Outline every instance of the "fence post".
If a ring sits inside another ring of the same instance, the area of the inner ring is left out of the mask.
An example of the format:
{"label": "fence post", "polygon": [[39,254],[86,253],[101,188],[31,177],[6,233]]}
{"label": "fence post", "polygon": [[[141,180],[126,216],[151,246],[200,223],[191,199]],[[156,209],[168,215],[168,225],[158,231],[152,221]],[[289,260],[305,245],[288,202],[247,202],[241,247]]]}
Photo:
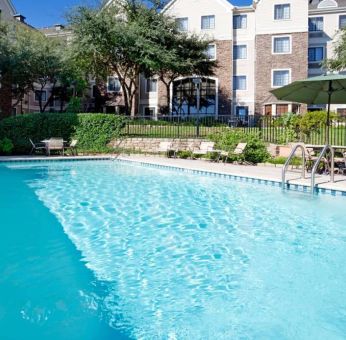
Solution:
{"label": "fence post", "polygon": [[200,118],[198,115],[196,122],[196,137],[199,138],[200,134]]}

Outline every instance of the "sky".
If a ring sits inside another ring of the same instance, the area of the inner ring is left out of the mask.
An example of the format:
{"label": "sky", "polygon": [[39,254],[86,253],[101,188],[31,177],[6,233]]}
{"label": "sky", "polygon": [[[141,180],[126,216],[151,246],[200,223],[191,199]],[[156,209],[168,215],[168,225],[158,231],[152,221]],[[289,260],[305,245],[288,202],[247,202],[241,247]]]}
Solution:
{"label": "sky", "polygon": [[[65,15],[71,7],[78,6],[76,5],[94,4],[96,0],[12,0],[13,3],[17,10],[17,12],[25,16],[27,22],[35,27],[39,28],[51,26],[55,24],[63,24],[66,22]],[[232,4],[237,5],[247,5],[253,1],[251,0],[231,0]]]}

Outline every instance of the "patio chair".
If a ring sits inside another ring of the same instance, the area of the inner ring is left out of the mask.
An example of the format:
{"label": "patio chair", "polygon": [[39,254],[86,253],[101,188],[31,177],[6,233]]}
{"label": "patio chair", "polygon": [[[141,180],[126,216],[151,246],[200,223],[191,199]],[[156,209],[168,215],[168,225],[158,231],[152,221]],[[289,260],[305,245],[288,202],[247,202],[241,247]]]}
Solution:
{"label": "patio chair", "polygon": [[199,146],[199,147],[192,150],[192,158],[194,158],[194,156],[202,156],[206,155],[211,152],[215,151],[214,149],[215,143],[213,142],[206,141],[202,141]]}
{"label": "patio chair", "polygon": [[338,173],[344,175],[346,175],[346,152],[343,152],[343,158],[342,162],[339,166],[338,169]]}
{"label": "patio chair", "polygon": [[69,145],[64,147],[65,150],[70,150],[72,155],[75,156],[79,155],[78,154],[77,149],[78,140],[74,139],[73,139]]}
{"label": "patio chair", "polygon": [[45,153],[46,151],[46,145],[43,143],[35,143],[29,138],[30,143],[32,147],[31,152],[30,150],[30,155],[31,155],[35,152],[39,151]]}
{"label": "patio chair", "polygon": [[251,162],[247,162],[243,160],[241,160],[241,156],[245,155],[244,154],[244,152],[247,146],[247,143],[239,143],[236,147],[233,152],[228,152],[224,151],[220,153],[221,158],[222,156],[226,158],[224,158],[224,163],[226,163],[228,159],[232,157],[236,157],[238,162],[239,159],[243,164],[252,164]]}
{"label": "patio chair", "polygon": [[173,154],[175,157],[175,152],[172,147],[173,142],[161,141],[159,145],[159,147],[158,152],[163,153],[164,153],[168,158],[173,150]]}
{"label": "patio chair", "polygon": [[47,144],[47,155],[49,156],[51,155],[51,151],[61,151],[63,156],[64,156],[64,142],[62,138],[50,138]]}

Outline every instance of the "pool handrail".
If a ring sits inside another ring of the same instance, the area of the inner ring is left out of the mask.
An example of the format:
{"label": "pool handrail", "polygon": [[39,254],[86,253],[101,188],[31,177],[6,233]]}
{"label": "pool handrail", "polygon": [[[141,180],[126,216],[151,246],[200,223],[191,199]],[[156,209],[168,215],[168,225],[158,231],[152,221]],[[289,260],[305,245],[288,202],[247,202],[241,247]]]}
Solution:
{"label": "pool handrail", "polygon": [[290,164],[291,161],[295,155],[298,149],[301,149],[302,153],[303,163],[302,165],[301,178],[305,178],[306,159],[306,155],[305,144],[303,143],[297,143],[293,148],[283,167],[282,172],[282,188],[285,189],[286,185],[286,173]]}
{"label": "pool handrail", "polygon": [[[331,159],[330,176],[330,180],[333,184],[334,180],[334,149],[331,145],[327,144],[323,148],[321,152],[312,169],[311,176],[311,193],[314,194],[315,192],[315,184],[316,186],[315,177],[316,173],[318,169],[319,163],[320,165],[321,161],[326,154],[328,150],[330,151],[331,155]],[[327,161],[328,163],[328,158]]]}

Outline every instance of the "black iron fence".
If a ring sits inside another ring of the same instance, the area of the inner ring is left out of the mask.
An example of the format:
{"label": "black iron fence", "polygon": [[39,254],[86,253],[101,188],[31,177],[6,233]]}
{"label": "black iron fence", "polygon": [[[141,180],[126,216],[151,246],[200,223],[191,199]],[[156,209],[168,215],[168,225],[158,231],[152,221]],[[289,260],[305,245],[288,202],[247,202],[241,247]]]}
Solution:
{"label": "black iron fence", "polygon": [[[185,117],[181,116],[160,116],[156,118],[141,116],[129,117],[123,134],[129,137],[158,138],[207,138],[209,135],[226,131],[237,131],[257,136],[266,142],[281,144],[285,144],[292,142],[302,141],[311,144],[323,144],[325,139],[326,131],[326,124],[321,122],[310,127],[289,126],[281,117],[259,116],[251,116],[243,117],[226,115],[228,116],[189,116]],[[332,145],[346,145],[346,118],[332,120],[329,136]]]}

